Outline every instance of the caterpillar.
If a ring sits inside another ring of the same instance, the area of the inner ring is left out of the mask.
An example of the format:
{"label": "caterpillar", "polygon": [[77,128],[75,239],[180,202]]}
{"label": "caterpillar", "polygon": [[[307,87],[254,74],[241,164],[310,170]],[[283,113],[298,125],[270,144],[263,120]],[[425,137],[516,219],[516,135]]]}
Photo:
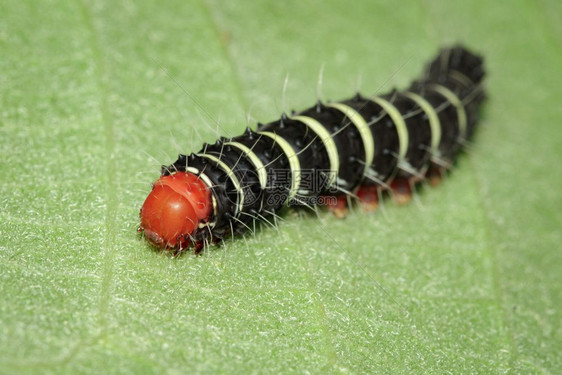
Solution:
{"label": "caterpillar", "polygon": [[259,123],[255,131],[248,127],[242,135],[228,138],[222,137],[213,144],[204,144],[200,151],[189,155],[181,154],[173,164],[162,167],[161,176],[154,184],[140,211],[139,232],[156,247],[178,252],[191,246],[198,252],[207,245],[247,231],[258,220],[265,220],[274,215],[285,205],[312,205],[323,197],[336,197],[327,205],[339,216],[345,215],[347,195],[355,196],[367,207],[375,208],[382,192],[390,190],[407,201],[412,187],[426,178],[435,182],[453,163],[463,144],[473,136],[477,124],[479,107],[485,98],[482,82],[484,77],[483,59],[460,45],[441,49],[437,56],[428,63],[422,77],[414,81],[408,89],[370,97],[357,94],[346,100],[325,103],[320,101],[308,109],[283,115],[278,120],[264,124]]}

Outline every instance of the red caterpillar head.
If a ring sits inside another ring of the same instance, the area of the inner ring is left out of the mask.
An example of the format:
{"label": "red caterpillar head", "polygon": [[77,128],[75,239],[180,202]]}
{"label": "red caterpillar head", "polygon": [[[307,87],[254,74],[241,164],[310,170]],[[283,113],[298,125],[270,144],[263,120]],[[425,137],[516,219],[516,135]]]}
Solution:
{"label": "red caterpillar head", "polygon": [[168,248],[184,248],[189,245],[191,236],[198,228],[200,222],[208,220],[212,212],[212,203],[211,192],[205,183],[194,174],[182,172],[178,172],[174,174],[161,177],[153,184],[153,188],[142,206],[140,213],[141,224],[139,230],[144,232],[145,237],[155,246],[163,249]]}

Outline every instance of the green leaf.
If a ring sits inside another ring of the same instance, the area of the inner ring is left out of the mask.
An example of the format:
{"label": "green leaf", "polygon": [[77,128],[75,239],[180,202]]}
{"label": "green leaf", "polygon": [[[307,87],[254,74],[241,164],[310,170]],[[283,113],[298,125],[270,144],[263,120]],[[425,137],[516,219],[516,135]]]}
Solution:
{"label": "green leaf", "polygon": [[[562,368],[561,195],[561,51],[560,4],[553,1],[471,2],[311,1],[262,2],[258,1],[25,1],[7,0],[0,5],[0,371],[7,373],[148,372],[267,373],[556,373]],[[306,108],[316,100],[318,72],[324,66],[323,98],[340,99],[355,92],[359,75],[366,94],[408,84],[441,45],[461,41],[486,57],[488,99],[474,145],[461,157],[455,170],[439,187],[421,189],[415,202],[403,208],[387,201],[383,210],[373,214],[355,212],[342,221],[322,212],[319,219],[289,211],[276,230],[265,226],[256,234],[225,243],[198,257],[187,255],[175,260],[155,252],[135,233],[139,208],[162,164],[171,163],[178,152],[190,152],[218,135],[237,135],[246,125],[246,111],[263,122],[275,119],[283,108],[282,87],[287,74],[286,108]]]}

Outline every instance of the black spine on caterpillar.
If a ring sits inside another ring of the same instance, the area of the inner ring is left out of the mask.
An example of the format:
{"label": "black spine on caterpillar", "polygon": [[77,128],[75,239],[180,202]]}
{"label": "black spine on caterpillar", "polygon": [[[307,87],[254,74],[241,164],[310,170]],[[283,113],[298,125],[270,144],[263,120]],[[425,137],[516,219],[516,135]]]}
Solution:
{"label": "black spine on caterpillar", "polygon": [[253,221],[270,217],[286,203],[305,204],[308,198],[336,191],[352,192],[360,185],[386,186],[395,178],[422,179],[430,168],[445,168],[451,165],[464,142],[470,139],[476,127],[479,106],[485,97],[482,85],[484,74],[482,58],[458,46],[442,49],[436,58],[428,64],[424,75],[404,91],[395,91],[379,96],[365,97],[358,94],[349,99],[337,102],[321,103],[266,124],[259,124],[256,132],[248,128],[242,135],[228,139],[222,138],[212,145],[207,144],[196,154],[180,155],[176,162],[162,169],[163,176],[178,171],[195,173],[212,189],[213,213],[208,223],[201,225],[191,237],[195,240],[221,239],[232,233],[238,234],[247,231]]}

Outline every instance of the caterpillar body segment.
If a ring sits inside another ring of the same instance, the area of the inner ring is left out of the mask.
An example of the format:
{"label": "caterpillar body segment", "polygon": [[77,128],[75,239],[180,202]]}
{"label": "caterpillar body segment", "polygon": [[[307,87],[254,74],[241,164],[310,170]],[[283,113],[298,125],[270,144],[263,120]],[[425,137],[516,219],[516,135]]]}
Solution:
{"label": "caterpillar body segment", "polygon": [[473,136],[477,121],[479,107],[484,98],[482,83],[484,75],[482,58],[458,46],[444,49],[428,65],[424,74],[407,89],[371,97],[358,94],[346,100],[317,104],[305,110],[284,115],[278,120],[265,124],[258,124],[257,130],[247,129],[241,136],[219,139],[213,145],[205,144],[199,152],[180,156],[176,162],[162,168],[162,176],[155,184],[140,212],[141,226],[146,238],[157,247],[179,250],[193,244],[198,250],[205,244],[219,241],[230,235],[241,234],[254,227],[254,221],[270,218],[284,205],[315,205],[320,197],[332,196],[336,198],[326,204],[340,217],[346,213],[347,193],[360,199],[368,211],[377,208],[382,191],[392,188],[400,200],[407,201],[413,185],[426,178],[435,183],[445,169],[451,166],[462,145]]}

